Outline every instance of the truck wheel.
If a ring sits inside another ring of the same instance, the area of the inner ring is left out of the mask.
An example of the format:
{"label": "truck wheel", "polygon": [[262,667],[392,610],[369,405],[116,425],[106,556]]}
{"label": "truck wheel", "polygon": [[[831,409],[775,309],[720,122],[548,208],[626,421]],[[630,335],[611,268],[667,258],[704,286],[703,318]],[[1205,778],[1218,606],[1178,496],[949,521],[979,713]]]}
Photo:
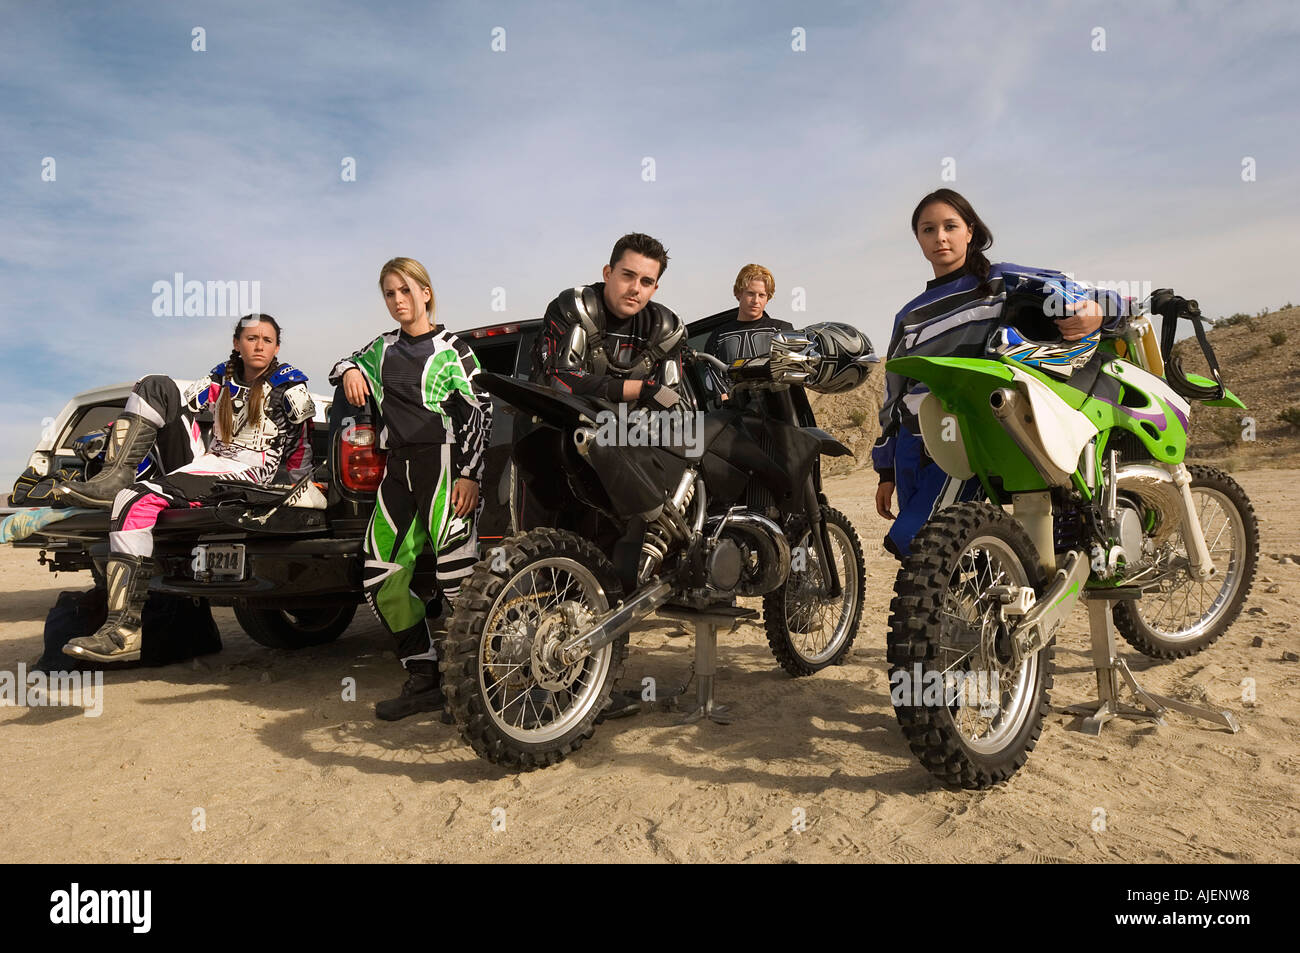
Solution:
{"label": "truck wheel", "polygon": [[355,604],[345,605],[333,605],[311,608],[278,609],[236,605],[233,611],[243,630],[256,642],[266,647],[284,649],[296,649],[325,644],[336,640],[350,625],[357,608]]}

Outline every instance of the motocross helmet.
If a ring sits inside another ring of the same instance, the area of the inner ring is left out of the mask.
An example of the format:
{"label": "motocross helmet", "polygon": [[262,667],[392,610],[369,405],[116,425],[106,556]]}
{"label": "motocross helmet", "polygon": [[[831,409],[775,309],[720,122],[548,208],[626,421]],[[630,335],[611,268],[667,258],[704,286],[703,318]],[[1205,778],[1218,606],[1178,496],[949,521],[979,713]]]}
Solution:
{"label": "motocross helmet", "polygon": [[801,331],[787,331],[774,334],[771,346],[771,372],[775,381],[801,385],[818,393],[841,393],[854,389],[866,381],[871,364],[879,362],[869,339],[857,329],[847,324],[827,322],[813,325]]}
{"label": "motocross helmet", "polygon": [[94,461],[102,461],[107,444],[109,427],[98,429],[74,438],[71,443],[72,448],[77,456],[86,463]]}
{"label": "motocross helmet", "polygon": [[1100,339],[1100,328],[1078,341],[1041,342],[1028,339],[1016,327],[1002,327],[990,338],[987,351],[1029,366],[1063,380],[1067,379],[1079,368],[1088,363],[1096,352]]}
{"label": "motocross helmet", "polygon": [[[85,464],[86,478],[92,476],[101,469],[105,459],[109,432],[113,426],[110,422],[109,425],[74,438],[70,444],[74,452]],[[149,475],[155,466],[154,453],[152,450],[136,467],[136,479],[142,479]]]}

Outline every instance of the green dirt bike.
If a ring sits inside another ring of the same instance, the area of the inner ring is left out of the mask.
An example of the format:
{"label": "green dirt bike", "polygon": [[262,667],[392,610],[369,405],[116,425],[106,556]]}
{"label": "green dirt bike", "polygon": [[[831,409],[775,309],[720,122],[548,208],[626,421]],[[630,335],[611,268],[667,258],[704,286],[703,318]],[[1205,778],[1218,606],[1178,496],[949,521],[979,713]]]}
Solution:
{"label": "green dirt bike", "polygon": [[[1115,628],[1139,651],[1156,658],[1180,658],[1206,649],[1234,622],[1253,583],[1258,558],[1258,525],[1250,501],[1231,476],[1213,467],[1184,464],[1191,401],[1246,408],[1224,388],[1195,303],[1165,292],[1154,295],[1164,321],[1159,346],[1144,300],[1113,339],[1100,340],[1097,333],[1073,345],[1045,345],[1026,339],[1011,327],[999,330],[986,359],[903,357],[887,362],[888,370],[929,386],[918,415],[927,453],[954,478],[978,477],[990,502],[961,503],[941,511],[920,530],[897,577],[888,639],[891,685],[914,688],[890,694],[911,750],[926,768],[952,787],[985,788],[1008,778],[1024,763],[1040,735],[1049,700],[1055,634],[1081,597],[1110,599]],[[1184,373],[1172,352],[1176,321],[1190,318],[1214,379]],[[919,680],[940,687],[928,696],[915,687]]]}

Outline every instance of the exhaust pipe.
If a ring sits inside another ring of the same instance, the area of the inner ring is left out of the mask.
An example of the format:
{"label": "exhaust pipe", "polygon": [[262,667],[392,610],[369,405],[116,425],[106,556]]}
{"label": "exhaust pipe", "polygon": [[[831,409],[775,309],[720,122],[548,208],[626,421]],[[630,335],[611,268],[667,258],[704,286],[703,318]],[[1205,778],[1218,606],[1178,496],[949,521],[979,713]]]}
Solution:
{"label": "exhaust pipe", "polygon": [[757,552],[757,562],[762,572],[755,581],[744,584],[736,590],[738,595],[747,596],[763,595],[777,588],[788,578],[791,564],[791,553],[789,541],[779,526],[767,518],[753,512],[743,512],[710,518],[704,526],[704,532],[712,537],[721,529],[740,532]]}
{"label": "exhaust pipe", "polygon": [[989,395],[989,403],[993,414],[1017,446],[1049,485],[1066,487],[1070,485],[1070,474],[1061,470],[1052,462],[1029,429],[1034,420],[1025,405],[1023,397],[1016,391],[1006,388],[998,388]]}

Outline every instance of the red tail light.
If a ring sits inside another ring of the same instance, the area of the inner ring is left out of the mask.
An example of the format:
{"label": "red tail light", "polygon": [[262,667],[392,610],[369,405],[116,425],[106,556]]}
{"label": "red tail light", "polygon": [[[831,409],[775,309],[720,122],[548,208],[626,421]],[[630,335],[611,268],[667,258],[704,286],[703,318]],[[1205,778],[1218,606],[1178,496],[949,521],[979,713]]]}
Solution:
{"label": "red tail light", "polygon": [[480,329],[472,331],[470,336],[476,339],[480,339],[486,337],[517,333],[519,330],[519,326],[514,324],[508,324],[484,329]]}
{"label": "red tail light", "polygon": [[369,425],[354,425],[346,428],[342,435],[340,455],[340,466],[343,485],[350,490],[370,492],[377,490],[385,471],[387,454],[375,448],[376,438],[374,428]]}

